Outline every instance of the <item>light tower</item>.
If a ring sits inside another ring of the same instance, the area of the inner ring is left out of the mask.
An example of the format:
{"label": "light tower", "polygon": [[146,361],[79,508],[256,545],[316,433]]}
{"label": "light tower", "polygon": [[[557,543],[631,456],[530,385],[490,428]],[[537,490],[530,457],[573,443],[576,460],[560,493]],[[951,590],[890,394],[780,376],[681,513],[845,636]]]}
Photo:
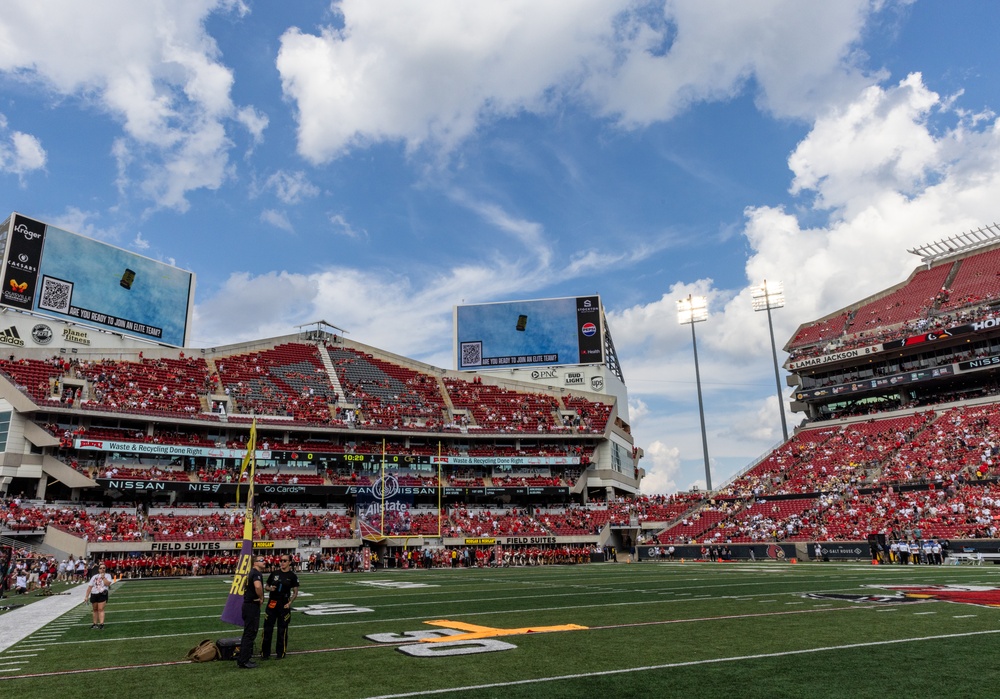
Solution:
{"label": "light tower", "polygon": [[695,323],[706,321],[708,317],[706,296],[694,296],[690,295],[685,299],[677,300],[678,323],[682,325],[690,324],[691,328],[700,421],[706,481],[707,491],[712,492],[712,483],[701,385],[695,329]]}
{"label": "light tower", "polygon": [[784,307],[785,301],[782,282],[778,281],[769,282],[765,279],[760,285],[751,287],[752,302],[754,311],[766,311],[771,344],[772,354],[782,431],[784,441],[788,442],[788,434],[776,350],[771,313],[771,310]]}

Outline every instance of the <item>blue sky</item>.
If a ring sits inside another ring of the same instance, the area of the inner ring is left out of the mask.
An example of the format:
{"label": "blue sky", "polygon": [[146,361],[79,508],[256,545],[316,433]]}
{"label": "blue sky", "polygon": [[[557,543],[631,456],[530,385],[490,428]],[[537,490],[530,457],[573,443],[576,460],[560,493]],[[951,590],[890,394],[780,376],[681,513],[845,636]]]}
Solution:
{"label": "blue sky", "polygon": [[297,325],[325,318],[367,344],[451,369],[452,308],[455,304],[601,294],[629,390],[633,434],[646,451],[647,492],[683,490],[704,479],[689,329],[676,324],[676,300],[694,292],[710,297],[710,319],[697,327],[713,479],[717,486],[781,439],[765,317],[750,310],[749,287],[765,278],[783,281],[789,302],[773,316],[780,345],[799,325],[904,279],[919,262],[905,249],[995,221],[1000,193],[1000,95],[992,30],[1000,20],[1000,7],[990,2],[941,3],[893,1],[632,2],[624,0],[465,2],[460,0],[301,2],[208,1],[88,2],[8,1],[0,18],[0,206],[197,273],[193,346],[288,334]]}

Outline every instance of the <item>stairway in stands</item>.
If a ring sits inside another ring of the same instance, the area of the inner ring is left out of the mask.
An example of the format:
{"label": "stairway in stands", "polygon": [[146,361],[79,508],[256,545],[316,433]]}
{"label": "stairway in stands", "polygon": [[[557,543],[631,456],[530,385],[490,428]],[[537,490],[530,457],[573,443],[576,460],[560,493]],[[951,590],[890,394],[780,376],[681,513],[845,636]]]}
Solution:
{"label": "stairway in stands", "polygon": [[329,353],[321,345],[318,352],[319,357],[330,379],[331,383],[340,399],[338,406],[345,400],[345,393],[343,387],[340,382],[338,374]]}

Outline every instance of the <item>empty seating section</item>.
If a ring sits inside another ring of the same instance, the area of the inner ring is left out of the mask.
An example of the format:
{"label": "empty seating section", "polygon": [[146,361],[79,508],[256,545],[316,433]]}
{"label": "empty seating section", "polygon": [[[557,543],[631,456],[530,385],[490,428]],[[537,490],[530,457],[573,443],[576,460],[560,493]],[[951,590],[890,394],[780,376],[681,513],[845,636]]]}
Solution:
{"label": "empty seating section", "polygon": [[77,376],[87,379],[91,385],[85,401],[81,402],[81,408],[130,413],[178,413],[192,415],[203,411],[201,397],[207,393],[208,379],[208,366],[203,358],[183,357],[175,359],[165,358],[154,359],[144,358],[134,361],[104,359],[98,362],[82,361],[75,366]]}
{"label": "empty seating section", "polygon": [[444,423],[446,406],[437,378],[349,348],[327,346],[327,351],[336,370],[338,379],[345,392],[348,405],[360,406],[364,422],[376,426],[434,429]]}
{"label": "empty seating section", "polygon": [[439,536],[444,531],[447,518],[445,514],[440,514],[436,512],[415,512],[411,511],[410,521],[409,534],[420,534],[432,536]]}
{"label": "empty seating section", "polygon": [[263,471],[258,470],[255,474],[255,483],[262,484],[284,484],[307,485],[325,485],[325,480],[323,476],[319,475],[314,471],[310,472],[285,472]]}
{"label": "empty seating section", "polygon": [[566,408],[574,411],[580,422],[580,431],[587,431],[597,434],[604,434],[611,411],[611,405],[599,402],[593,402],[581,397],[567,395],[563,397],[563,402]]}
{"label": "empty seating section", "polygon": [[803,347],[832,340],[842,335],[845,329],[849,315],[846,311],[832,319],[821,321],[804,326],[796,335],[789,344],[789,348]]}
{"label": "empty seating section", "polygon": [[187,482],[191,480],[189,474],[182,470],[162,469],[156,467],[146,468],[131,468],[119,466],[110,466],[99,470],[98,477],[103,478],[157,481],[174,481]]}
{"label": "empty seating section", "polygon": [[667,498],[641,501],[645,521],[652,522],[671,522],[680,517],[696,504],[701,502],[701,496],[685,496],[681,494],[676,494]]}
{"label": "empty seating section", "polygon": [[[270,449],[279,449],[289,451],[311,452],[318,453],[335,453],[340,454],[345,453],[346,449],[345,445],[339,443],[324,441],[316,441],[312,440],[298,441],[289,440],[289,442],[283,444],[276,441],[269,441],[269,445]],[[259,438],[259,443],[262,443]]]}
{"label": "empty seating section", "polygon": [[[277,484],[316,485],[327,485],[326,479],[314,469],[297,469],[293,471],[282,471],[258,468],[254,475],[254,483],[268,485]],[[223,468],[210,470],[201,468],[198,472],[198,481],[205,482],[237,483],[239,474],[238,470]],[[249,477],[245,473],[241,483],[249,483]]]}
{"label": "empty seating section", "polygon": [[37,403],[43,403],[52,399],[52,380],[63,376],[63,368],[57,361],[46,361],[30,359],[20,359],[16,360],[0,359],[0,371],[6,374],[10,381]]}
{"label": "empty seating section", "polygon": [[336,395],[324,368],[316,346],[290,343],[277,346],[270,350],[216,358],[215,363],[222,386],[237,406],[232,412],[251,413],[260,416],[288,416],[297,421],[319,424],[329,424],[333,422],[329,404]]}
{"label": "empty seating section", "polygon": [[937,296],[943,287],[954,263],[947,262],[927,270],[920,270],[902,287],[886,296],[859,307],[849,325],[847,332],[851,334],[890,326],[923,317],[934,304]]}
{"label": "empty seating section", "polygon": [[60,530],[81,538],[96,542],[125,541],[135,541],[144,539],[141,520],[132,512],[106,511],[90,513],[82,508],[46,509],[50,513],[48,524]]}
{"label": "empty seating section", "polygon": [[386,509],[384,513],[373,508],[369,510],[361,510],[359,516],[359,528],[364,536],[416,536],[420,535],[437,536],[446,529],[446,514],[435,511],[425,511],[415,508],[407,510],[392,510]]}
{"label": "empty seating section", "polygon": [[536,513],[536,519],[555,536],[575,536],[592,535],[598,533],[611,518],[612,514],[608,509],[570,507],[563,510],[543,513]]}
{"label": "empty seating section", "polygon": [[301,511],[282,509],[262,511],[260,518],[262,538],[273,540],[304,539],[348,539],[354,537],[353,526],[353,518],[343,513],[320,511]]}
{"label": "empty seating section", "polygon": [[501,477],[494,476],[491,481],[495,487],[556,487],[562,485],[560,477],[534,475],[533,476]]}
{"label": "empty seating section", "polygon": [[154,541],[197,541],[238,540],[243,537],[243,524],[241,515],[235,510],[228,513],[216,513],[200,515],[172,514],[149,515],[146,525],[147,532]]}
{"label": "empty seating section", "polygon": [[473,417],[477,428],[484,431],[501,432],[547,432],[554,430],[558,401],[551,395],[513,391],[496,386],[451,378],[444,378],[445,384],[454,407],[467,410]]}
{"label": "empty seating section", "polygon": [[960,261],[958,271],[947,292],[947,299],[940,304],[938,311],[946,311],[989,302],[1000,298],[1000,249],[995,249],[968,257]]}
{"label": "empty seating section", "polygon": [[657,537],[660,543],[676,542],[684,543],[697,540],[730,516],[729,505],[719,507],[712,505],[707,505],[663,530]]}
{"label": "empty seating section", "polygon": [[452,508],[449,513],[451,524],[445,535],[450,536],[500,536],[545,535],[549,534],[541,524],[528,514],[513,509],[494,512],[486,508],[480,509],[471,508],[461,505]]}
{"label": "empty seating section", "polygon": [[348,473],[344,472],[339,473],[328,470],[327,475],[331,485],[356,486],[370,486],[373,480],[367,475],[352,471]]}

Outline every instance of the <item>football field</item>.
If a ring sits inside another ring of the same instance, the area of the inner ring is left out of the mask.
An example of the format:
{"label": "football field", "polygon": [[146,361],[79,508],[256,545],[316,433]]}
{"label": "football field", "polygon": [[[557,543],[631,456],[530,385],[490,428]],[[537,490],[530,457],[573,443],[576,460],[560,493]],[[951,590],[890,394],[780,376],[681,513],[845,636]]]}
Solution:
{"label": "football field", "polygon": [[[0,692],[9,697],[239,697],[273,695],[285,697],[619,697],[990,697],[1000,676],[994,654],[1000,635],[1000,596],[1000,566],[874,566],[845,563],[642,563],[479,570],[381,571],[364,574],[304,573],[290,632],[290,655],[247,671],[225,661],[194,664],[183,660],[187,651],[202,640],[238,636],[241,630],[218,620],[229,589],[228,578],[125,580],[112,589],[105,630],[90,629],[90,606],[82,604],[0,653]],[[4,612],[30,621],[34,604]]]}

